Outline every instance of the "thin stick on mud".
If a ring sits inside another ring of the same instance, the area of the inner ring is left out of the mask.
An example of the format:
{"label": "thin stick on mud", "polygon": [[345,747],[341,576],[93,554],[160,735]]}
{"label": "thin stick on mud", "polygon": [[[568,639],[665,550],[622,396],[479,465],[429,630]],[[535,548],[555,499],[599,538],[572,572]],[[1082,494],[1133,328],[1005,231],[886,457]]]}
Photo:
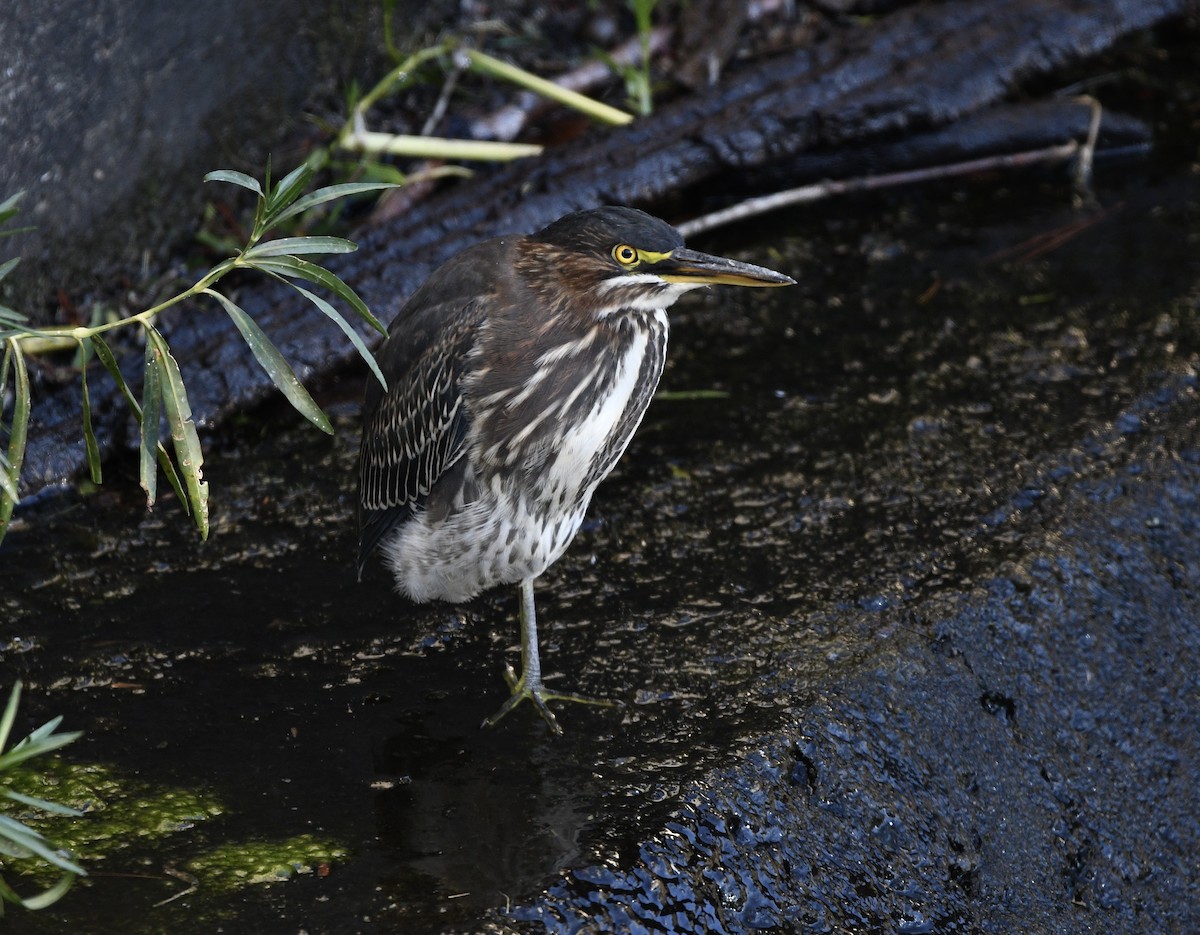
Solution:
{"label": "thin stick on mud", "polygon": [[1095,205],[1095,198],[1091,190],[1092,169],[1103,112],[1102,105],[1093,97],[1085,95],[1076,99],[1081,105],[1089,107],[1092,116],[1083,143],[1075,140],[1034,150],[1002,154],[936,166],[840,180],[827,180],[751,199],[677,225],[679,232],[687,237],[779,209],[848,193],[880,189],[972,174],[977,172],[1026,167],[1038,164],[1073,160],[1071,177],[1077,203]]}
{"label": "thin stick on mud", "polygon": [[1077,141],[1072,141],[1035,150],[991,156],[932,167],[838,180],[828,180],[751,199],[677,225],[678,230],[686,237],[783,208],[816,201],[836,195],[887,188],[966,175],[989,170],[1018,168],[1043,163],[1061,162],[1073,158],[1085,148]]}

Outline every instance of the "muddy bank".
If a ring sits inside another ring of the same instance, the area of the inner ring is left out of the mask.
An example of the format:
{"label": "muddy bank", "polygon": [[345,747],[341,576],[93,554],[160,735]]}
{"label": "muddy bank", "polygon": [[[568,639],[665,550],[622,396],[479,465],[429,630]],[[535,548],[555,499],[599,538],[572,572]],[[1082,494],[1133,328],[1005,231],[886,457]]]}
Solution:
{"label": "muddy bank", "polygon": [[[107,813],[139,813],[142,802],[200,803],[150,832],[79,842],[94,876],[51,913],[5,917],[15,932],[405,931],[562,930],[584,913],[695,930],[753,931],[756,925],[835,930],[1191,930],[1186,888],[1195,886],[1194,775],[1183,767],[1194,743],[1197,405],[1200,263],[1193,248],[1200,200],[1190,176],[1158,184],[1124,175],[1101,180],[1102,213],[1075,212],[1060,182],[1003,189],[958,185],[938,198],[878,197],[811,210],[797,229],[759,227],[760,247],[715,240],[711,248],[804,274],[788,296],[701,295],[677,306],[665,390],[704,393],[656,401],[618,471],[598,492],[585,530],[539,586],[545,662],[554,685],[625,700],[623,713],[564,709],[561,742],[535,717],[512,717],[495,732],[478,726],[505,696],[500,664],[517,653],[513,595],[497,591],[463,608],[405,605],[377,567],[356,585],[349,501],[360,384],[335,386],[327,398],[340,434],[331,441],[299,425],[285,407],[263,409],[213,446],[213,539],[199,544],[170,500],[145,517],[130,478],[69,502],[41,503],[36,521],[13,531],[0,572],[0,666],[27,681],[26,726],[60,713],[85,734],[67,761],[104,770]],[[320,845],[321,861],[286,880],[229,885],[215,858],[263,851],[298,862]]]}
{"label": "muddy bank", "polygon": [[[758,693],[790,701],[787,724],[744,748],[737,766],[716,771],[679,792],[680,804],[647,840],[620,842],[604,862],[571,868],[538,899],[493,916],[496,933],[514,918],[533,931],[716,931],[1075,932],[1122,931],[1190,932],[1199,924],[1194,855],[1200,844],[1197,777],[1185,764],[1195,755],[1200,719],[1192,702],[1200,653],[1200,601],[1192,584],[1200,578],[1200,439],[1196,377],[1169,382],[1116,417],[1116,435],[1089,438],[1001,511],[1040,514],[1036,532],[999,576],[978,579],[962,593],[923,599],[903,584],[788,624],[817,634],[833,628],[874,634],[873,647],[835,682],[787,675],[809,670],[810,660],[783,654]],[[1097,466],[1126,444],[1137,453],[1120,464]],[[1063,500],[1048,510],[1034,505],[1049,487]]]}

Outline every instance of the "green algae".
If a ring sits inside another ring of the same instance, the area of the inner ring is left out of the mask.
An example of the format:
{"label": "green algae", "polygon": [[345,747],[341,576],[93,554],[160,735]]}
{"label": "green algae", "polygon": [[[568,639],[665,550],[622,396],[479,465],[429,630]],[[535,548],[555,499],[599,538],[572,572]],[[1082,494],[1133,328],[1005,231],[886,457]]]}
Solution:
{"label": "green algae", "polygon": [[[90,865],[131,848],[156,842],[225,813],[224,807],[213,795],[179,788],[156,788],[101,764],[70,762],[53,758],[39,763],[39,770],[17,770],[6,779],[12,791],[49,800],[79,810],[80,816],[52,815],[13,803],[0,806],[0,811],[31,825]],[[23,861],[11,867],[17,871],[36,868],[36,863]]]}
{"label": "green algae", "polygon": [[[280,840],[232,840],[204,847],[195,831],[202,825],[227,814],[226,806],[211,792],[177,787],[156,787],[102,764],[69,762],[57,757],[40,762],[38,770],[19,770],[6,777],[8,788],[22,794],[44,798],[79,810],[80,816],[53,815],[15,803],[0,803],[0,812],[27,823],[76,856],[90,872],[121,872],[135,860],[143,870],[150,852],[150,863],[179,866],[195,877],[193,892],[198,895],[228,894],[244,887],[285,881],[295,876],[322,872],[330,863],[347,858],[348,851],[330,840],[303,834]],[[39,880],[59,872],[42,860],[0,858],[0,869],[17,875]]]}
{"label": "green algae", "polygon": [[201,881],[201,886],[220,891],[232,891],[245,886],[283,882],[298,874],[323,873],[330,863],[348,857],[347,850],[326,839],[319,839],[310,834],[301,834],[281,841],[251,841],[223,844],[187,862],[185,867]]}

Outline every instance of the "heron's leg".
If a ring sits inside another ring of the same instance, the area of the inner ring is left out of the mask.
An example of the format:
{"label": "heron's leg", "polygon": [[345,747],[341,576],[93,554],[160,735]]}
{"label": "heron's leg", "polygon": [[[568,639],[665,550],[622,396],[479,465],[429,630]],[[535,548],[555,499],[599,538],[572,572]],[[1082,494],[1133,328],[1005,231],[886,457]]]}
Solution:
{"label": "heron's leg", "polygon": [[484,726],[493,726],[525,699],[530,699],[554,734],[561,735],[562,731],[553,714],[547,707],[548,701],[568,701],[605,706],[616,706],[619,702],[601,699],[595,699],[572,693],[551,692],[546,690],[542,681],[533,586],[533,579],[526,579],[520,583],[520,608],[519,613],[521,632],[522,670],[519,679],[509,664],[506,668],[504,675],[512,693],[500,710],[484,721]]}

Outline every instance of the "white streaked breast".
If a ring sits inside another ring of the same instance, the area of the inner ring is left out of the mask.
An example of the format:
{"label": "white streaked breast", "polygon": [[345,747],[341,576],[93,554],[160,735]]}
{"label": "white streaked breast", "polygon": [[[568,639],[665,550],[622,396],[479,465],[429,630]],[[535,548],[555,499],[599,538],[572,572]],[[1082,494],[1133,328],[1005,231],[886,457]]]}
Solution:
{"label": "white streaked breast", "polygon": [[[617,368],[607,395],[595,405],[587,417],[565,433],[555,458],[547,466],[547,486],[550,491],[565,493],[578,490],[592,471],[593,464],[599,452],[608,445],[610,438],[618,431],[635,391],[650,338],[650,331],[639,329],[633,335]],[[623,445],[622,450],[613,452],[610,465],[598,474],[603,477],[623,452]],[[589,374],[580,383],[591,383],[593,374]],[[660,309],[657,314],[663,318],[665,328],[665,314]]]}

